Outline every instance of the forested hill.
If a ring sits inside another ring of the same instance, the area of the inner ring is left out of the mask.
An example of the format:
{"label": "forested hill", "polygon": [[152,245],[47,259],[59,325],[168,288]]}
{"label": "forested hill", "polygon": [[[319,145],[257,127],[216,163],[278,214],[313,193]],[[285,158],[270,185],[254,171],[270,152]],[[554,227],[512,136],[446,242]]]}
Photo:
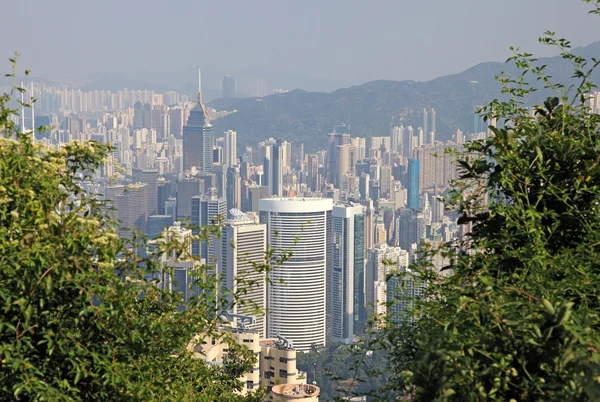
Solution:
{"label": "forested hill", "polygon": [[[484,103],[500,96],[500,86],[493,77],[503,72],[514,76],[518,71],[510,64],[486,61],[460,73],[424,82],[379,80],[348,88],[339,89],[331,93],[311,92],[296,90],[280,94],[274,94],[263,98],[217,99],[209,104],[220,110],[239,110],[214,122],[216,134],[228,129],[238,130],[238,145],[242,147],[270,137],[305,143],[306,151],[312,151],[322,148],[327,142],[327,135],[337,123],[350,124],[353,135],[367,137],[388,135],[392,121],[418,127],[422,125],[422,111],[424,107],[436,109],[438,138],[447,139],[459,128],[466,132],[471,132],[473,127],[473,111]],[[571,82],[572,68],[558,56],[539,60],[539,64],[546,64],[548,74],[552,75],[557,82]],[[600,58],[600,42],[596,42],[585,47],[577,48],[575,52],[584,56]],[[549,93],[539,92],[532,101],[537,101]],[[600,82],[600,73],[596,73],[595,82]]]}

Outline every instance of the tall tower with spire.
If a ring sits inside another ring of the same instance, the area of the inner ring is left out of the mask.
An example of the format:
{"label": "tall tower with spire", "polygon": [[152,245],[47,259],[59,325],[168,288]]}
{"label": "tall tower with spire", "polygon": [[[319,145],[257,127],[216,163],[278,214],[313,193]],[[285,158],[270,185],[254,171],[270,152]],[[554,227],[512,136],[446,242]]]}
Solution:
{"label": "tall tower with spire", "polygon": [[199,171],[210,172],[212,168],[213,159],[212,154],[212,142],[213,127],[210,123],[210,120],[202,98],[201,70],[199,68],[198,77],[198,102],[191,111],[186,124],[183,129],[183,158],[184,170],[189,171],[194,165]]}

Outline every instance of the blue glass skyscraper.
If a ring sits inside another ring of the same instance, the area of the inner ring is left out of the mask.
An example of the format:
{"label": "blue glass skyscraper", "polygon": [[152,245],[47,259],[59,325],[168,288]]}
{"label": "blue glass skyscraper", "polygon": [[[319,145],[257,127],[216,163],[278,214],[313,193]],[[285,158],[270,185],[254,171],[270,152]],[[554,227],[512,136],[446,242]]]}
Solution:
{"label": "blue glass skyscraper", "polygon": [[408,177],[407,200],[407,207],[411,209],[419,210],[419,194],[420,172],[420,163],[418,159],[408,158]]}

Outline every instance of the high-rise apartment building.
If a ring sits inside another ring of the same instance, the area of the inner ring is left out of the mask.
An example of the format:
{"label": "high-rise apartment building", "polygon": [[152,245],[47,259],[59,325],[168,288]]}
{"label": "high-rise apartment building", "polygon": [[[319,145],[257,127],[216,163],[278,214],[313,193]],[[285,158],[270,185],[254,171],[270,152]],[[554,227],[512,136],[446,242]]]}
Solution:
{"label": "high-rise apartment building", "polygon": [[387,311],[385,309],[386,297],[386,278],[388,273],[392,271],[408,267],[409,259],[407,251],[397,247],[391,247],[385,244],[379,244],[367,251],[366,276],[366,299],[367,309],[369,313],[378,314],[383,314]]}
{"label": "high-rise apartment building", "polygon": [[232,305],[229,309],[235,314],[252,315],[256,318],[255,322],[248,325],[250,329],[257,331],[261,337],[265,337],[266,331],[265,313],[266,309],[266,272],[258,268],[264,263],[266,256],[266,225],[256,223],[254,219],[238,210],[232,210],[232,219],[225,221],[221,230],[221,237],[215,238],[214,247],[214,252],[219,274],[220,284],[233,294],[239,294],[238,286],[244,287],[244,296],[240,302],[233,303],[232,294],[225,296]]}
{"label": "high-rise apartment building", "polygon": [[267,288],[267,336],[281,335],[292,341],[299,351],[309,351],[313,346],[326,345],[326,274],[331,268],[331,217],[333,205],[333,199],[303,198],[268,198],[259,201],[260,221],[267,225],[267,244],[279,255],[285,252],[292,252],[290,258],[273,268],[269,275],[269,282]]}
{"label": "high-rise apartment building", "polygon": [[237,155],[237,133],[232,130],[227,130],[224,135],[225,139],[224,161],[226,166],[230,167],[234,166],[238,164]]}
{"label": "high-rise apartment building", "polygon": [[132,235],[131,230],[137,230],[145,233],[147,229],[147,213],[148,209],[147,204],[148,197],[147,186],[144,182],[130,185],[110,185],[106,187],[105,194],[105,199],[111,201],[113,215],[119,222],[119,235],[124,238],[130,238]]}
{"label": "high-rise apartment building", "polygon": [[183,165],[185,172],[195,166],[199,170],[206,172],[210,171],[213,163],[212,152],[212,145],[213,127],[210,123],[208,114],[202,100],[201,79],[199,74],[199,84],[198,101],[195,107],[191,111],[186,125],[183,129]]}
{"label": "high-rise apartment building", "polygon": [[425,287],[425,282],[419,278],[416,274],[406,267],[402,266],[396,271],[392,271],[387,280],[386,287],[387,314],[390,318],[391,322],[399,323],[403,321],[412,321],[417,317],[411,316],[407,316],[406,312],[411,311],[416,301],[423,296]]}
{"label": "high-rise apartment building", "polygon": [[331,336],[334,341],[352,344],[354,334],[359,334],[366,319],[364,292],[364,266],[365,262],[364,245],[365,224],[364,209],[362,205],[343,203],[337,203],[333,206],[332,217],[332,269],[329,273],[328,284],[328,319],[331,330]]}
{"label": "high-rise apartment building", "polygon": [[391,139],[391,143],[390,147],[392,152],[396,152],[402,155],[402,151],[404,136],[404,128],[401,124],[400,126],[396,126],[391,129],[390,135]]}

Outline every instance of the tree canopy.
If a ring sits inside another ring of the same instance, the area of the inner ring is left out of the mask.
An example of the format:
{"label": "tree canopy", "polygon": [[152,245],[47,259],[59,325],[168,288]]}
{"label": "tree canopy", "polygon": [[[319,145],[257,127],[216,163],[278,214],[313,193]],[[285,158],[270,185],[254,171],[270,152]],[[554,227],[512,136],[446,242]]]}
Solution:
{"label": "tree canopy", "polygon": [[[71,142],[58,148],[47,147],[33,139],[31,133],[23,133],[14,122],[18,112],[10,106],[13,95],[23,88],[15,87],[13,91],[0,97],[0,400],[76,401],[81,400],[142,401],[152,400],[227,401],[259,401],[265,399],[262,389],[242,397],[238,391],[243,387],[238,377],[251,368],[254,357],[246,348],[230,347],[230,357],[222,366],[207,365],[202,359],[194,359],[188,346],[193,337],[200,333],[215,337],[227,336],[218,331],[219,317],[215,313],[215,285],[206,274],[209,267],[198,265],[198,296],[187,302],[179,294],[158,288],[151,274],[163,269],[157,257],[165,252],[181,254],[186,253],[177,242],[166,239],[158,244],[158,250],[145,258],[138,252],[148,246],[143,238],[135,237],[131,242],[120,239],[105,206],[95,197],[86,193],[82,185],[102,163],[110,150],[109,146],[93,142]],[[202,237],[212,228],[205,228]]]}
{"label": "tree canopy", "polygon": [[[390,354],[390,388],[417,401],[527,401],[550,400],[589,401],[600,400],[600,118],[592,108],[594,86],[588,79],[599,63],[596,59],[586,60],[570,51],[570,43],[547,32],[540,42],[558,47],[563,58],[572,64],[578,85],[567,87],[553,81],[543,65],[538,65],[531,54],[516,52],[511,59],[522,72],[518,77],[498,76],[505,97],[490,103],[482,111],[491,125],[492,134],[488,139],[467,144],[459,161],[461,170],[449,208],[460,211],[459,223],[471,228],[465,238],[425,252],[442,254],[448,259],[453,275],[446,277],[434,272],[424,257],[416,267],[421,278],[428,283],[425,296],[406,314],[419,319],[398,325],[390,318],[379,339]],[[555,95],[534,108],[527,107],[527,99],[538,89],[552,90]]]}

